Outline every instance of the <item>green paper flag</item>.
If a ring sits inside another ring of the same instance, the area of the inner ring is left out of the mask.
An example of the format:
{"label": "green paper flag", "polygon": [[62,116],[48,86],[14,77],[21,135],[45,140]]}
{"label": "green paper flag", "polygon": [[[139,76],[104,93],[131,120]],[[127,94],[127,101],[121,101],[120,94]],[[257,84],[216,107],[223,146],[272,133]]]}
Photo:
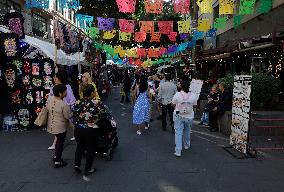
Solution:
{"label": "green paper flag", "polygon": [[99,29],[95,27],[92,27],[88,28],[88,35],[93,38],[97,38],[99,34]]}
{"label": "green paper flag", "polygon": [[256,0],[240,0],[239,14],[242,15],[246,15],[255,13],[254,12],[254,7]]}
{"label": "green paper flag", "polygon": [[235,16],[234,17],[234,28],[236,28],[241,24],[243,16],[241,15],[237,15]]}
{"label": "green paper flag", "polygon": [[214,24],[214,28],[217,29],[224,29],[226,26],[227,17],[222,17],[224,18],[216,18]]}
{"label": "green paper flag", "polygon": [[260,5],[257,11],[259,13],[268,13],[272,8],[272,0],[260,0]]}

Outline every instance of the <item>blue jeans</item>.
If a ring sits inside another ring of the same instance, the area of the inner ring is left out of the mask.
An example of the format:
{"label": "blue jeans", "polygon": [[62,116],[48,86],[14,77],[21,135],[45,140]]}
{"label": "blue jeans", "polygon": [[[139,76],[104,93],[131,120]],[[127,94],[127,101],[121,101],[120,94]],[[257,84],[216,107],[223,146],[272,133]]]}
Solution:
{"label": "blue jeans", "polygon": [[209,124],[209,112],[203,112],[201,119],[201,122],[205,124]]}
{"label": "blue jeans", "polygon": [[193,121],[193,119],[181,117],[181,116],[174,114],[173,120],[174,119],[175,137],[175,152],[179,154],[181,153],[182,149],[182,143],[184,143],[184,146],[189,148],[190,146],[190,133]]}

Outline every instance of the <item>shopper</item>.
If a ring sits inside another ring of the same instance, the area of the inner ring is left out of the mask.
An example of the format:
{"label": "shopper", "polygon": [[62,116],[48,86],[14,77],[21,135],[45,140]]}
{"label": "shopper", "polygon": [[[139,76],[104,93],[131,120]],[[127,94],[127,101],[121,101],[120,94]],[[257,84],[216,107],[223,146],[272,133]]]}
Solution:
{"label": "shopper", "polygon": [[[67,94],[65,98],[63,99],[66,104],[72,109],[72,107],[75,103],[76,100],[73,93],[71,86],[68,84],[67,83],[67,77],[65,73],[59,72],[55,75],[54,80],[55,85],[66,85],[67,89]],[[55,148],[56,141],[56,137],[55,136],[53,143],[48,149],[49,150],[54,150]],[[54,89],[51,89],[49,95],[49,96],[53,96],[54,95],[53,90]],[[72,137],[71,140],[73,140],[76,138]],[[70,121],[69,123],[71,123]]]}
{"label": "shopper", "polygon": [[83,97],[83,92],[84,86],[91,84],[94,88],[95,92],[95,96],[93,97],[97,100],[100,100],[99,94],[98,94],[96,85],[92,80],[90,74],[87,72],[85,72],[82,76],[81,82],[79,86],[79,91],[80,99],[84,98]]}
{"label": "shopper", "polygon": [[177,91],[177,89],[176,85],[172,82],[170,82],[171,79],[169,75],[167,76],[166,77],[165,82],[160,84],[158,95],[158,100],[162,105],[162,130],[165,131],[166,131],[167,123],[167,114],[169,115],[171,124],[172,132],[174,132],[173,121],[173,113],[174,109],[171,103],[173,97]]}
{"label": "shopper", "polygon": [[126,98],[126,102],[128,103],[130,102],[129,95],[130,97],[131,84],[131,80],[127,70],[126,69],[123,81],[123,86],[121,92],[121,99],[120,103],[123,103],[125,98]]}
{"label": "shopper", "polygon": [[140,80],[139,85],[139,90],[138,97],[134,106],[133,115],[133,124],[137,126],[137,135],[142,135],[143,125],[146,130],[149,128],[150,116],[150,109],[149,94],[147,78],[146,77],[142,77]]}
{"label": "shopper", "polygon": [[96,94],[94,87],[90,84],[85,86],[83,93],[83,98],[78,101],[77,102],[73,109],[74,117],[75,132],[74,133],[77,144],[75,155],[75,164],[74,168],[76,172],[81,172],[81,169],[80,169],[82,157],[86,150],[86,162],[84,172],[84,180],[88,180],[87,176],[89,176],[97,170],[94,168],[92,168],[94,157],[95,150],[100,132],[98,125],[96,123],[98,119],[98,115],[103,107],[99,101],[94,99]]}
{"label": "shopper", "polygon": [[190,144],[190,132],[192,125],[194,117],[194,115],[193,106],[197,104],[197,99],[198,99],[195,94],[189,92],[189,86],[188,82],[184,81],[180,83],[180,89],[181,91],[176,93],[173,98],[172,101],[173,106],[175,106],[174,114],[173,119],[174,119],[175,139],[175,151],[174,155],[180,158],[181,154],[183,141],[184,141],[184,149],[189,149],[191,145]]}
{"label": "shopper", "polygon": [[66,97],[67,93],[67,87],[62,84],[58,84],[60,85],[55,85],[53,88],[53,92],[54,96],[49,97],[47,102],[48,118],[47,127],[47,131],[52,134],[56,137],[55,152],[53,159],[54,163],[54,168],[57,168],[66,166],[67,164],[64,160],[63,162],[62,156],[63,148],[67,132],[67,128],[69,125],[69,121],[72,116],[72,113],[69,105],[65,104],[67,103],[62,100]]}

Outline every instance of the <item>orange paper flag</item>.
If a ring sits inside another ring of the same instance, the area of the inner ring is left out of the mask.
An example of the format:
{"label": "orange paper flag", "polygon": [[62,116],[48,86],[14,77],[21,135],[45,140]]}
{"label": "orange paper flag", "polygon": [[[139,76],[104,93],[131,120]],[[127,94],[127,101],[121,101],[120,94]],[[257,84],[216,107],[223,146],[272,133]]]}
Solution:
{"label": "orange paper flag", "polygon": [[151,36],[150,42],[160,42],[161,33],[159,32],[153,32],[152,31]]}
{"label": "orange paper flag", "polygon": [[139,22],[140,26],[140,32],[149,33],[154,32],[154,22],[152,21],[141,21]]}
{"label": "orange paper flag", "polygon": [[162,13],[163,9],[163,0],[144,0],[145,7],[146,13],[153,13],[158,14]]}
{"label": "orange paper flag", "polygon": [[144,42],[146,39],[146,35],[148,35],[144,32],[135,32],[135,41],[138,42]]}

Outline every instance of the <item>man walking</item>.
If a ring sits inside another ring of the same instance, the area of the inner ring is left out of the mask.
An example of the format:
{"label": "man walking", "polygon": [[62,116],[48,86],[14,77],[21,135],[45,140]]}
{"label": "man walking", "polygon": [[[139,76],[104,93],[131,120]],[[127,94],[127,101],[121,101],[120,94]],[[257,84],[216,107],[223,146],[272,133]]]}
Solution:
{"label": "man walking", "polygon": [[164,83],[160,84],[158,95],[158,98],[162,105],[162,127],[163,131],[166,131],[167,123],[167,114],[169,114],[171,124],[172,132],[174,132],[173,123],[173,114],[174,108],[171,104],[172,99],[176,92],[177,92],[177,88],[175,84],[172,82],[170,82],[171,78],[170,75],[167,75]]}

